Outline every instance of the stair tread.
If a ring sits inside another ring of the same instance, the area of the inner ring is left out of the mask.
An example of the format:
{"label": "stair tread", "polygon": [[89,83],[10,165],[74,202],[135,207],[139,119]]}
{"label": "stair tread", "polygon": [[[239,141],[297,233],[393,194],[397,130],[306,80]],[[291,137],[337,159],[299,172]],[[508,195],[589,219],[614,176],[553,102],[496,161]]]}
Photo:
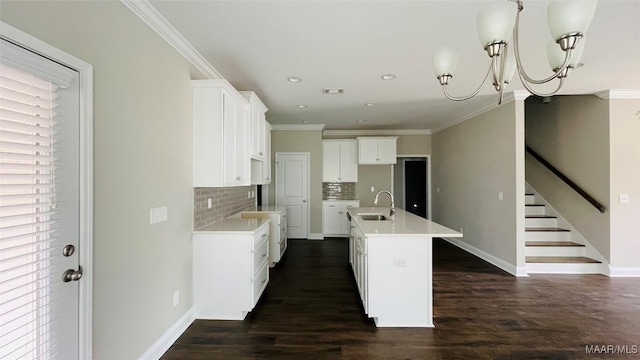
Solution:
{"label": "stair tread", "polygon": [[535,207],[546,206],[543,204],[525,204],[525,206],[537,206]]}
{"label": "stair tread", "polygon": [[574,263],[580,263],[584,264],[591,263],[602,263],[599,261],[591,258],[578,256],[580,257],[556,256],[532,256],[530,257],[526,257],[526,263],[565,263],[569,264]]}
{"label": "stair tread", "polygon": [[538,219],[554,219],[558,218],[556,216],[548,215],[525,215],[525,218]]}
{"label": "stair tread", "polygon": [[569,241],[526,241],[524,246],[541,247],[585,247],[585,245]]}
{"label": "stair tread", "polygon": [[570,232],[570,230],[568,229],[552,227],[529,227],[525,228],[526,233],[527,232]]}

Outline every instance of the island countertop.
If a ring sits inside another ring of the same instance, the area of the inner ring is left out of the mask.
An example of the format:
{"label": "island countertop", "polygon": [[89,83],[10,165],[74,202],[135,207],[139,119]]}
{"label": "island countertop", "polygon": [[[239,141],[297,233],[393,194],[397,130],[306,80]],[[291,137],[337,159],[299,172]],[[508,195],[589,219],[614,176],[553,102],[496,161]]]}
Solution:
{"label": "island countertop", "polygon": [[359,207],[357,208],[348,208],[347,210],[352,219],[367,237],[378,236],[387,236],[392,235],[398,237],[428,236],[433,237],[462,237],[463,234],[424,218],[418,216],[401,209],[396,209],[395,215],[393,220],[384,220],[380,221],[372,220],[362,220],[359,215],[366,214],[381,214],[388,217],[390,209],[389,207]]}

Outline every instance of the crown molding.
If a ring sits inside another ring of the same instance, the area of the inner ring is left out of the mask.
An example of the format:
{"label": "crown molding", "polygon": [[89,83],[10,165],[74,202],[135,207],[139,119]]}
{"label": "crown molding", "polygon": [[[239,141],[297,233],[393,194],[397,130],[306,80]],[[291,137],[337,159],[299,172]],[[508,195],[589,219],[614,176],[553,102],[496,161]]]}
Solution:
{"label": "crown molding", "polygon": [[295,130],[318,131],[322,131],[326,124],[272,124],[272,130],[277,131]]}
{"label": "crown molding", "polygon": [[492,101],[471,112],[466,114],[459,118],[451,122],[446,123],[435,129],[431,130],[432,134],[442,131],[449,128],[476,117],[484,113],[499,107],[505,105],[514,101],[523,101],[531,95],[528,91],[522,90],[515,90],[517,91],[508,92],[504,94],[502,104],[499,105],[494,99]]}
{"label": "crown molding", "polygon": [[408,129],[397,129],[395,130],[324,130],[322,135],[333,136],[357,136],[361,135],[365,136],[370,135],[430,135],[432,130],[426,129],[416,129],[412,130]]}
{"label": "crown molding", "polygon": [[595,95],[603,99],[640,99],[640,89],[611,89],[595,93]]}
{"label": "crown molding", "polygon": [[176,30],[150,3],[146,0],[120,0],[121,2],[173,47],[209,79],[223,79],[223,76]]}

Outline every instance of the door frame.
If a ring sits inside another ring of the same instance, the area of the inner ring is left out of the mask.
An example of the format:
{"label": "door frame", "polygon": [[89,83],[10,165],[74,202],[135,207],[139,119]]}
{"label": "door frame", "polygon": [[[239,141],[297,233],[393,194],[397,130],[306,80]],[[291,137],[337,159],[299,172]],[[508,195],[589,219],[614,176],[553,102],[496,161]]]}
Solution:
{"label": "door frame", "polygon": [[275,192],[274,197],[275,201],[275,205],[278,206],[278,185],[279,179],[277,167],[279,162],[280,155],[300,155],[306,157],[307,167],[307,192],[306,196],[307,200],[307,238],[308,240],[311,233],[311,219],[310,215],[311,211],[311,204],[312,204],[310,195],[311,191],[310,180],[311,182],[311,156],[310,152],[275,152],[275,159],[276,170],[275,179]]}
{"label": "door frame", "polygon": [[79,73],[79,101],[80,105],[79,114],[80,125],[79,158],[80,177],[79,182],[80,187],[79,200],[79,249],[78,254],[79,262],[83,269],[84,275],[79,283],[79,307],[78,311],[79,319],[78,329],[79,333],[78,353],[80,359],[92,359],[93,321],[93,182],[93,66],[22,31],[0,20],[0,36],[4,39],[28,50],[75,70]]}
{"label": "door frame", "polygon": [[[427,196],[427,219],[431,220],[432,214],[432,197],[431,188],[432,184],[431,179],[431,155],[423,154],[416,155],[414,154],[403,154],[401,155],[397,155],[397,159],[406,158],[425,158],[427,163],[426,168]],[[394,164],[391,174],[391,188],[394,189],[395,188],[394,179],[394,175],[396,170],[397,164]],[[403,200],[405,203],[405,209],[406,207],[406,202],[405,185],[403,182],[402,186],[403,196]],[[404,171],[404,165],[403,167],[403,173]],[[404,173],[403,175],[403,181],[404,179]]]}

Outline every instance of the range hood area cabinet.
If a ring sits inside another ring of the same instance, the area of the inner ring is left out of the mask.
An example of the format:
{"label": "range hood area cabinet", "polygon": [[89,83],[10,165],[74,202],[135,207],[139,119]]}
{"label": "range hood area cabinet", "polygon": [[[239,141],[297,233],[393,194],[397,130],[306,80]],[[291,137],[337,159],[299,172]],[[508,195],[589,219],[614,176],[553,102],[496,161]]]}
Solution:
{"label": "range hood area cabinet", "polygon": [[323,182],[358,182],[358,158],[357,151],[358,145],[356,140],[323,140],[322,144],[323,148],[323,163],[322,170]]}
{"label": "range hood area cabinet", "polygon": [[397,164],[397,137],[358,137],[359,160],[359,164],[364,165],[380,165]]}

